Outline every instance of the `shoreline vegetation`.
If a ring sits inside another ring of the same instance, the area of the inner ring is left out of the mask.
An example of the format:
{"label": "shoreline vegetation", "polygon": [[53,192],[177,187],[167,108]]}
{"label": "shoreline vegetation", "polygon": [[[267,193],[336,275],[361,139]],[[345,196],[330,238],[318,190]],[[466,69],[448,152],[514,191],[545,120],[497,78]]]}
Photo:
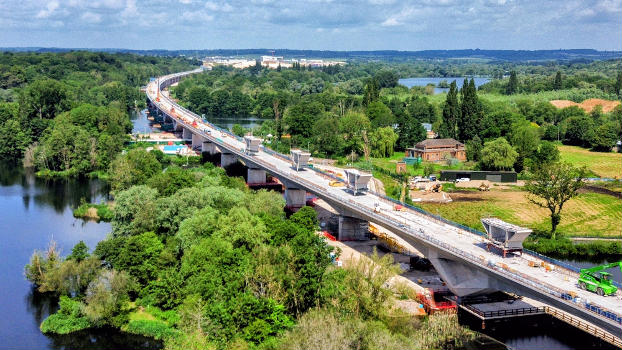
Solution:
{"label": "shoreline vegetation", "polygon": [[[385,284],[400,268],[390,259],[372,254],[368,260],[377,265],[335,267],[330,258],[331,249],[317,234],[317,215],[309,206],[288,217],[283,212],[284,200],[280,193],[248,190],[242,178],[232,177],[199,157],[166,156],[160,151],[147,152],[140,143],[127,145],[132,127],[128,110],[146,107],[140,88],[149,78],[198,66],[197,59],[80,52],[55,53],[16,53],[0,55],[0,64],[12,69],[0,77],[0,157],[34,165],[40,178],[97,177],[109,183],[114,203],[81,203],[74,211],[74,217],[111,222],[112,232],[92,250],[80,241],[66,257],[61,256],[52,242],[46,251],[35,251],[25,269],[26,277],[40,293],[51,293],[59,298],[60,309],[40,323],[43,333],[67,334],[88,328],[110,327],[162,340],[167,350],[208,348],[299,349],[326,347],[345,349],[403,348],[461,348],[476,335],[458,324],[456,315],[433,315],[420,319],[393,307],[394,300],[401,296]],[[306,148],[316,157],[337,159],[338,164],[352,164],[372,170],[384,184],[387,194],[411,204],[401,176],[395,176],[392,160],[427,137],[426,123],[442,138],[457,139],[466,145],[466,160],[448,159],[444,165],[423,164],[407,172],[428,175],[441,169],[516,170],[522,179],[533,179],[557,167],[579,174],[614,174],[617,155],[608,154],[622,134],[622,106],[605,113],[600,107],[587,112],[575,106],[559,109],[548,103],[552,99],[583,100],[593,97],[619,100],[622,87],[622,67],[618,61],[576,62],[538,64],[437,61],[396,62],[369,62],[360,60],[341,66],[268,70],[258,64],[243,70],[221,67],[183,79],[169,93],[184,106],[207,117],[258,118],[264,122],[252,130],[234,125],[236,135],[250,133],[268,140],[266,145],[284,154],[293,148]],[[525,245],[549,254],[600,256],[620,250],[620,242],[593,242],[576,244],[562,235],[573,221],[589,227],[589,219],[572,215],[570,201],[562,213],[538,210],[537,233]],[[433,95],[432,86],[407,88],[398,84],[399,77],[419,75],[467,76],[488,75],[492,80],[476,89],[474,81],[465,79],[462,90],[450,81],[448,94]],[[615,203],[601,200],[606,194],[572,194],[576,201],[585,200],[608,210],[603,213],[615,217]],[[474,218],[487,211],[513,214],[493,201],[481,201],[490,207],[470,206]],[[610,163],[588,170],[574,166],[591,165],[592,154]],[[474,227],[474,222],[449,215],[448,219]],[[432,213],[441,209],[421,205]]]}

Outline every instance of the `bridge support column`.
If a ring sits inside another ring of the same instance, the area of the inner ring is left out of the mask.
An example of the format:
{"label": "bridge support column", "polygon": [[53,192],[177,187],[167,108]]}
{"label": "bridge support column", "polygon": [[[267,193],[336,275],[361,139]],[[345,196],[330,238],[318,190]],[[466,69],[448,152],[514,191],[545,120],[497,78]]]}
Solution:
{"label": "bridge support column", "polygon": [[200,135],[193,133],[192,134],[192,147],[194,150],[198,150],[202,151],[203,147],[203,139]]}
{"label": "bridge support column", "polygon": [[338,235],[337,239],[341,241],[354,240],[358,241],[365,240],[369,240],[368,231],[369,226],[368,221],[364,220],[354,217],[342,215],[339,215],[338,224]]}
{"label": "bridge support column", "polygon": [[221,158],[220,165],[222,168],[226,168],[231,165],[237,163],[238,159],[236,155],[232,153],[227,153],[223,152],[222,154],[221,152]]}
{"label": "bridge support column", "polygon": [[503,286],[479,269],[475,269],[468,265],[461,262],[448,259],[439,256],[436,250],[429,249],[427,256],[430,261],[443,280],[446,282],[450,290],[459,297],[473,295],[488,294],[498,290],[504,290]]}
{"label": "bridge support column", "polygon": [[295,188],[291,188],[287,187],[285,192],[286,206],[288,209],[294,212],[305,206],[306,202],[306,190]]}
{"label": "bridge support column", "polygon": [[193,139],[193,135],[191,131],[192,130],[190,130],[186,128],[182,128],[182,138],[185,140],[191,140]]}
{"label": "bridge support column", "polygon": [[207,153],[211,155],[215,155],[215,154],[219,153],[219,151],[217,147],[213,142],[207,141],[204,140],[202,143],[202,152]]}
{"label": "bridge support column", "polygon": [[256,168],[251,168],[249,167],[247,171],[247,183],[250,184],[262,184],[266,183],[266,171],[262,169]]}

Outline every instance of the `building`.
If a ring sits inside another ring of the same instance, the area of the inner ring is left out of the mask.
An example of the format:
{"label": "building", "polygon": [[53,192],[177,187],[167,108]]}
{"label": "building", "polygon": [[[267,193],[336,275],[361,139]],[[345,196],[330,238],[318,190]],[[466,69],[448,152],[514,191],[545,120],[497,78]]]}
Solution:
{"label": "building", "polygon": [[426,131],[426,136],[428,139],[432,139],[437,137],[438,136],[432,129],[432,124],[430,123],[422,123],[422,125]]}
{"label": "building", "polygon": [[414,148],[408,148],[406,151],[406,157],[420,158],[425,161],[442,161],[450,158],[454,158],[462,161],[466,161],[466,153],[464,144],[452,138],[446,139],[427,139],[416,144]]}
{"label": "building", "polygon": [[440,175],[440,181],[454,181],[460,178],[468,178],[471,180],[487,180],[493,182],[517,182],[517,173],[512,171],[481,171],[459,170],[441,170]]}

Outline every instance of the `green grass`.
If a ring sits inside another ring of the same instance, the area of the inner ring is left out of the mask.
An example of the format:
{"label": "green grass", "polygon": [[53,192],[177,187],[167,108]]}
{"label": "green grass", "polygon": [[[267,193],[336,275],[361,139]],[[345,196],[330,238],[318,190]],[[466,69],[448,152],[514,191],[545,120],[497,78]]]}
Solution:
{"label": "green grass", "polygon": [[[549,231],[551,226],[548,210],[537,207],[524,199],[523,192],[512,190],[496,191],[489,192],[494,195],[475,201],[457,201],[442,204],[432,203],[416,203],[419,207],[434,214],[440,215],[448,219],[473,228],[483,231],[483,227],[480,221],[481,217],[494,216],[506,221],[541,231]],[[558,233],[570,237],[622,237],[622,200],[609,195],[597,193],[584,193],[566,203],[562,212],[562,220],[558,228]]]}
{"label": "green grass", "polygon": [[557,147],[560,151],[560,156],[562,161],[568,162],[576,166],[585,166],[598,177],[620,178],[622,175],[622,153],[604,152],[593,152],[577,146],[571,146],[561,145]]}
{"label": "green grass", "polygon": [[[81,218],[86,220],[91,219],[98,221],[110,222],[113,219],[114,213],[110,206],[105,203],[99,204],[87,203],[83,203],[73,211],[73,216],[77,218]],[[90,208],[96,208],[96,215],[92,215],[89,211]]]}

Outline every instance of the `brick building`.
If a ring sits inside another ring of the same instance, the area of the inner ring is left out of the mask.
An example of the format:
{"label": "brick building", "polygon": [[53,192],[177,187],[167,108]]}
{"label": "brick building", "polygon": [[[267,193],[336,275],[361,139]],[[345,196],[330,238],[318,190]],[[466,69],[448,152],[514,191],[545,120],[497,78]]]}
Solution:
{"label": "brick building", "polygon": [[414,148],[408,148],[406,151],[406,157],[421,157],[422,160],[429,161],[441,161],[450,158],[454,158],[462,161],[466,161],[466,153],[464,144],[452,138],[446,139],[427,139],[416,144]]}

